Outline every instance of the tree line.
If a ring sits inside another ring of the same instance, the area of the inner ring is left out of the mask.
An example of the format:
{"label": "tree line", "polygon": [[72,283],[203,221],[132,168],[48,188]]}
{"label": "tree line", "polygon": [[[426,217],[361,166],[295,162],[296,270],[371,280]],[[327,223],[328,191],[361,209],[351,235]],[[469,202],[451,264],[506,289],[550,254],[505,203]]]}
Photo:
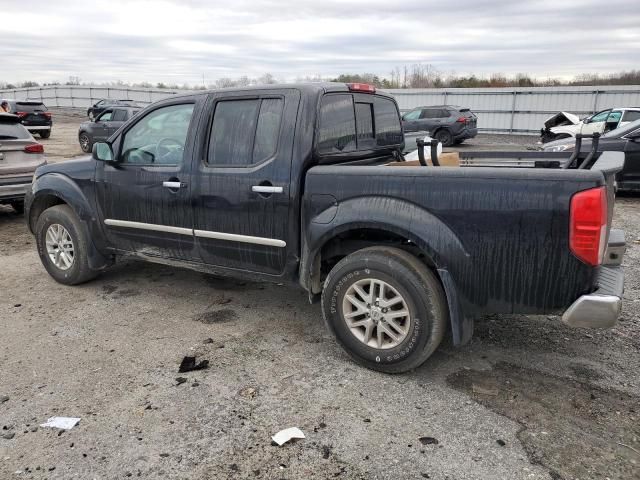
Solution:
{"label": "tree line", "polygon": [[[355,82],[371,84],[385,89],[422,88],[482,88],[515,87],[567,86],[630,85],[640,85],[640,69],[607,74],[580,74],[569,80],[554,78],[538,78],[522,73],[510,76],[498,73],[487,76],[481,76],[473,74],[463,75],[452,73],[446,74],[427,64],[416,64],[394,68],[387,77],[369,73],[342,74],[336,77],[324,77],[320,75],[297,77],[295,82],[313,82],[328,81],[350,83]],[[66,83],[56,82],[40,83],[32,81],[13,83],[0,81],[0,89],[8,89],[60,85],[88,85],[102,87],[131,87],[169,89],[212,89],[281,83],[288,83],[269,73],[256,78],[245,76],[235,78],[225,77],[218,79],[211,83],[195,85],[159,82],[154,84],[149,82],[129,83],[121,81],[102,83],[82,83],[80,77],[72,76]]]}

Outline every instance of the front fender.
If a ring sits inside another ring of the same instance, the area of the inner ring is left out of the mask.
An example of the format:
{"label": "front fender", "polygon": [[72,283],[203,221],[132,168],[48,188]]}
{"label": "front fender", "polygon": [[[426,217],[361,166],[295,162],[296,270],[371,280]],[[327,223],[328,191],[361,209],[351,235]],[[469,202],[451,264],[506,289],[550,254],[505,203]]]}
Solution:
{"label": "front fender", "polygon": [[306,281],[317,266],[317,260],[322,247],[330,240],[336,236],[352,230],[367,229],[389,232],[399,235],[415,244],[431,261],[441,279],[448,300],[454,338],[454,344],[461,344],[470,338],[469,302],[463,292],[456,288],[455,274],[471,268],[472,259],[454,232],[438,218],[426,209],[402,199],[385,197],[366,196],[348,200],[316,213],[305,225],[305,239],[302,258],[301,280]]}
{"label": "front fender", "polygon": [[75,181],[63,174],[52,172],[40,176],[33,182],[31,190],[27,196],[25,205],[26,215],[31,232],[35,234],[35,227],[38,218],[44,209],[51,205],[52,196],[61,201],[53,203],[63,203],[68,205],[80,219],[83,227],[89,249],[89,266],[93,269],[98,270],[104,268],[112,263],[110,256],[106,249],[106,240],[98,222],[91,202]]}

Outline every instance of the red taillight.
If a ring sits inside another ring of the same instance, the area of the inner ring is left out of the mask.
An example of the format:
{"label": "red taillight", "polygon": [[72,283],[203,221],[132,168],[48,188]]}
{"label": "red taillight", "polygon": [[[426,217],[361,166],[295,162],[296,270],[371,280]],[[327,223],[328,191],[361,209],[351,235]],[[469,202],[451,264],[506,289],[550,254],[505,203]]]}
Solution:
{"label": "red taillight", "polygon": [[460,117],[455,121],[461,123],[466,123],[468,119],[465,117]]}
{"label": "red taillight", "polygon": [[374,93],[376,92],[376,88],[372,85],[361,83],[348,83],[347,85],[350,91],[368,93]]}
{"label": "red taillight", "polygon": [[599,265],[603,260],[608,215],[606,187],[598,187],[574,194],[571,200],[570,211],[570,248],[574,255],[586,263],[593,266]]}
{"label": "red taillight", "polygon": [[28,115],[28,112],[25,112],[19,111],[15,113],[18,117],[23,117]]}
{"label": "red taillight", "polygon": [[26,153],[44,153],[44,149],[42,144],[37,143],[25,146],[24,151]]}
{"label": "red taillight", "polygon": [[44,116],[48,119],[52,118],[51,117],[51,113],[49,112],[42,112],[43,117]]}

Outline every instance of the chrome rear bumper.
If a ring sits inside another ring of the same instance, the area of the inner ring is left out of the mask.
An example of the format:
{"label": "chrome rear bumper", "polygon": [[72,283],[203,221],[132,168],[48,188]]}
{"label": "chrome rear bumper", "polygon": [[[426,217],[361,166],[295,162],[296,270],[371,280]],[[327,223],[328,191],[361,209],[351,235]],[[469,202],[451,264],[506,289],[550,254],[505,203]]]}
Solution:
{"label": "chrome rear bumper", "polygon": [[562,317],[562,322],[572,327],[593,328],[608,328],[615,325],[621,311],[624,286],[624,269],[620,266],[625,249],[623,232],[616,230],[612,230],[610,236],[605,262],[600,268],[597,281],[598,289],[593,293],[581,296],[566,310]]}

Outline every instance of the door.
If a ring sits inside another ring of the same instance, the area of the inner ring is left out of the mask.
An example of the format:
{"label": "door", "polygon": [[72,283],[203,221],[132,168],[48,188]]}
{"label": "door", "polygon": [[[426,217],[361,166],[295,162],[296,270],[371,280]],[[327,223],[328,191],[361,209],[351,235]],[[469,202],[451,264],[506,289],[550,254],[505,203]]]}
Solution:
{"label": "door", "polygon": [[117,163],[100,162],[96,174],[97,202],[108,240],[117,249],[146,255],[188,260],[197,260],[193,231],[193,218],[191,202],[191,164],[195,139],[195,126],[198,113],[198,105],[193,97],[162,103],[132,124],[114,140],[114,153]]}
{"label": "door", "polygon": [[403,123],[403,127],[405,132],[415,132],[420,130],[419,125],[419,120],[422,110],[418,109],[407,113],[402,117]]}
{"label": "door", "polygon": [[111,121],[113,114],[113,109],[107,109],[102,113],[95,119],[94,124],[92,131],[92,134],[94,142],[106,141],[109,137],[109,124]]}
{"label": "door", "polygon": [[420,118],[418,125],[419,127],[419,131],[426,131],[431,132],[435,130],[441,123],[441,109],[423,109]]}
{"label": "door", "polygon": [[612,110],[608,116],[605,122],[604,128],[602,133],[606,133],[610,131],[615,130],[619,126],[622,116],[622,111],[618,110]]}
{"label": "door", "polygon": [[603,133],[606,121],[608,117],[611,112],[610,108],[609,110],[602,111],[595,114],[582,124],[581,133],[585,135],[592,134],[596,132]]}
{"label": "door", "polygon": [[107,126],[108,136],[107,138],[114,134],[124,123],[127,119],[127,110],[123,108],[113,108],[113,114],[110,121],[106,122]]}
{"label": "door", "polygon": [[285,267],[287,252],[290,171],[297,112],[300,95],[297,90],[270,90],[268,94],[248,96],[242,92],[213,96],[210,100],[211,118],[204,128],[203,136],[206,140],[199,165],[194,195],[194,232],[202,261],[207,264],[274,275],[282,274]]}
{"label": "door", "polygon": [[[623,171],[617,176],[618,180],[622,183],[624,183],[624,188],[639,191],[640,189],[640,138],[626,140],[624,147],[625,157],[625,163]],[[629,136],[640,135],[640,128],[629,134]]]}

